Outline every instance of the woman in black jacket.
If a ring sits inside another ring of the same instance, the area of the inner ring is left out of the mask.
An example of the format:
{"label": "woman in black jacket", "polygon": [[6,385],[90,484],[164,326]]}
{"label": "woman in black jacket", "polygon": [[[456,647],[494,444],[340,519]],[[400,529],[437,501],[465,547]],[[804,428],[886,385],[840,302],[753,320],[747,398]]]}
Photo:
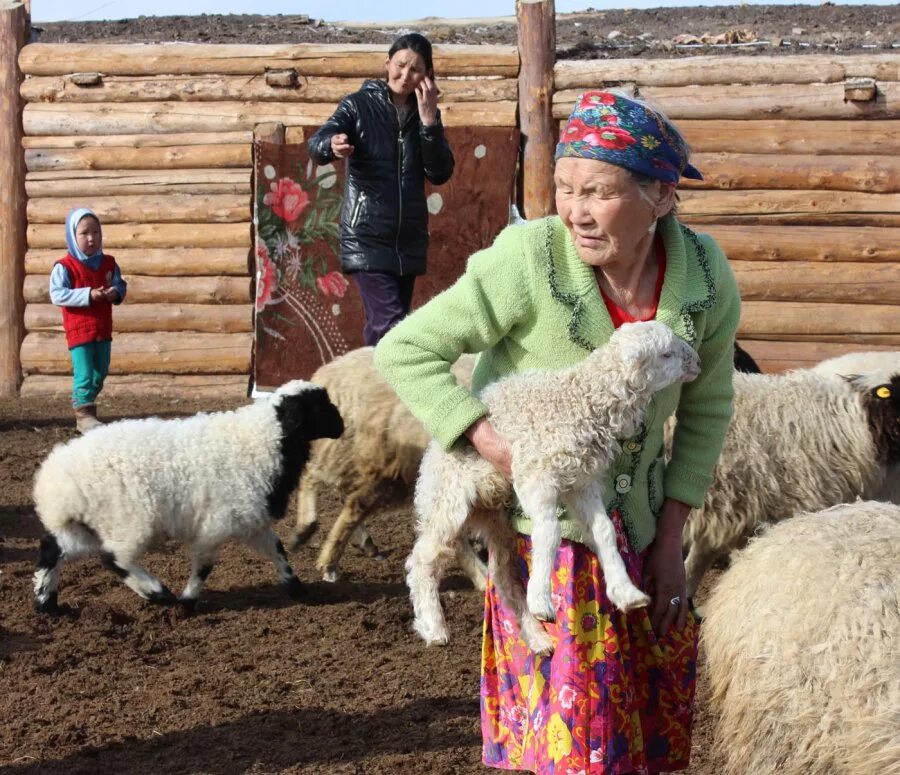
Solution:
{"label": "woman in black jacket", "polygon": [[443,130],[437,105],[438,91],[434,81],[431,44],[424,36],[413,33],[399,37],[391,46],[386,62],[387,80],[367,80],[360,90],[343,98],[335,112],[309,141],[309,154],[319,165],[343,158],[348,159],[345,192],[341,216],[341,268],[356,281],[365,309],[364,343],[373,345],[409,311],[416,276],[425,273],[428,241],[428,213],[424,190],[425,179],[439,185],[450,179],[455,163]]}

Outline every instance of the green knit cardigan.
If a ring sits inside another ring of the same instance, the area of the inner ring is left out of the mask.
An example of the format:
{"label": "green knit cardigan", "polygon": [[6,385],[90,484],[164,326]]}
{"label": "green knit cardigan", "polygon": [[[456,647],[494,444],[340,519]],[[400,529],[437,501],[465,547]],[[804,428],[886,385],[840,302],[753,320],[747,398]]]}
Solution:
{"label": "green knit cardigan", "polygon": [[[375,351],[375,365],[427,430],[446,450],[454,446],[468,427],[488,411],[476,394],[487,384],[508,374],[532,370],[554,370],[571,366],[608,340],[614,330],[591,267],[582,262],[562,221],[555,216],[505,228],[490,247],[471,255],[465,273],[450,287],[388,332]],[[740,314],[740,300],[735,278],[722,251],[708,235],[694,233],[671,215],[659,220],[658,231],[666,247],[667,265],[656,318],[694,346],[701,358],[701,375],[691,383],[674,385],[654,395],[642,427],[632,438],[623,441],[623,449],[606,477],[604,502],[608,511],[619,509],[634,550],[641,552],[652,540],[665,496],[699,507],[710,484],[731,415],[734,337]],[[472,392],[458,385],[448,369],[461,353],[481,353],[473,377]],[[671,461],[666,466],[663,456],[663,428],[665,419],[678,410]],[[576,525],[561,510],[562,536],[584,542]],[[516,530],[530,534],[530,522],[519,509],[512,513]]]}

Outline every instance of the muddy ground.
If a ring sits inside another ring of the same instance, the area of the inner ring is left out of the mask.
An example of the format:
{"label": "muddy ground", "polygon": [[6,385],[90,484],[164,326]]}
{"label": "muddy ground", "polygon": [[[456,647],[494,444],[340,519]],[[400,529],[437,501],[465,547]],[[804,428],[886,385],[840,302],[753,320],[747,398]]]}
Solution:
{"label": "muddy ground", "polygon": [[[481,773],[478,716],[478,686],[482,598],[460,573],[450,573],[443,596],[452,634],[447,648],[426,648],[412,632],[402,566],[412,540],[410,503],[404,502],[383,510],[368,523],[377,543],[390,554],[381,562],[349,552],[344,561],[345,580],[331,585],[320,580],[314,568],[315,546],[303,547],[291,559],[308,592],[305,601],[294,603],[276,583],[273,567],[240,546],[226,547],[193,616],[145,604],[92,557],[63,567],[59,597],[66,613],[57,619],[38,616],[31,611],[31,576],[41,529],[30,504],[33,471],[54,444],[74,437],[73,424],[65,401],[0,400],[0,719],[0,774],[5,775],[49,775],[53,773],[173,773],[470,774]],[[186,401],[109,399],[102,407],[106,417],[182,414],[225,407]],[[189,567],[180,547],[171,544],[146,557],[146,566],[176,590],[185,582]],[[701,682],[692,775],[713,775],[719,770],[710,746],[710,719]],[[322,503],[327,527],[338,506],[333,498]],[[278,531],[286,538],[290,525],[282,522]]]}
{"label": "muddy ground", "polygon": [[[842,6],[827,2],[819,5],[745,5],[594,11],[557,15],[557,44],[559,57],[597,58],[645,56],[650,57],[686,56],[699,53],[746,54],[853,52],[866,53],[889,50],[900,43],[900,17],[895,6]],[[413,23],[351,24],[309,18],[305,16],[202,15],[198,16],[149,17],[102,22],[35,22],[34,39],[43,42],[138,42],[183,41],[218,43],[377,43],[388,45],[400,33],[415,28],[437,43],[516,44],[516,29],[513,17],[458,21],[431,18]]]}

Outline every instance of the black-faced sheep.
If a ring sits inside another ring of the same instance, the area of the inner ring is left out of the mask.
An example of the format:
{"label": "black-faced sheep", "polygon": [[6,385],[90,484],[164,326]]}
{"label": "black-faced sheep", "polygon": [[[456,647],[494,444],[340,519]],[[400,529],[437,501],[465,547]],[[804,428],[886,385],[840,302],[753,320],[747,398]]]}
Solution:
{"label": "black-faced sheep", "polygon": [[834,379],[804,370],[778,375],[734,374],[735,393],[732,420],[703,507],[692,514],[685,527],[687,589],[689,596],[694,596],[705,573],[717,559],[740,547],[761,525],[773,519],[785,519],[802,512],[821,509],[862,498],[879,498],[900,460],[900,374],[873,387],[858,378]]}
{"label": "black-faced sheep", "polygon": [[[622,610],[646,605],[650,599],[631,583],[617,549],[614,530],[603,503],[604,474],[620,451],[620,440],[633,435],[642,422],[653,393],[676,382],[690,381],[700,373],[697,353],[661,322],[624,324],[608,341],[577,365],[558,372],[515,374],[487,386],[481,395],[494,426],[511,444],[513,484],[468,445],[446,452],[435,442],[430,444],[423,460],[415,496],[418,536],[406,566],[415,615],[414,629],[429,643],[446,643],[448,636],[437,590],[444,562],[465,524],[480,529],[491,547],[490,569],[500,594],[518,616],[526,642],[535,651],[548,651],[552,643],[534,617],[550,620],[555,615],[550,593],[552,564],[562,536],[556,510],[560,498],[577,521],[603,567],[609,599]],[[532,568],[525,597],[512,566],[511,529],[502,511],[513,491],[533,525]]]}
{"label": "black-faced sheep", "polygon": [[[370,556],[378,555],[378,550],[365,528],[364,520],[391,499],[411,491],[429,438],[423,426],[413,416],[373,365],[373,347],[364,347],[349,352],[322,366],[311,376],[314,382],[325,387],[344,418],[345,430],[340,438],[319,440],[313,444],[309,462],[300,482],[296,528],[289,546],[294,549],[306,542],[317,526],[317,493],[324,488],[333,488],[343,500],[342,509],[320,550],[317,563],[326,581],[339,579],[339,563],[348,542],[352,541]],[[460,542],[457,560],[476,586],[483,589],[486,569],[465,540]],[[470,385],[475,356],[463,355],[453,367],[453,373],[462,385]]]}
{"label": "black-faced sheep", "polygon": [[900,767],[900,507],[877,502],[858,502],[792,518],[772,527],[738,553],[708,599],[702,633],[714,709],[718,714],[716,739],[728,760],[723,775],[897,775]]}
{"label": "black-faced sheep", "polygon": [[293,595],[301,588],[270,521],[282,517],[307,459],[312,439],[339,436],[343,429],[342,419],[323,388],[297,379],[281,387],[274,395],[235,410],[168,420],[154,418],[113,422],[54,449],[36,473],[34,492],[36,512],[48,532],[42,540],[34,580],[34,602],[39,613],[56,611],[59,566],[63,562],[88,553],[100,552],[103,562],[140,596],[154,603],[171,604],[177,599],[162,583],[139,565],[138,560],[156,541],[167,537],[188,544],[193,571],[180,599],[189,604],[195,601],[214,563],[218,547],[228,539],[239,539],[275,563],[280,579]]}

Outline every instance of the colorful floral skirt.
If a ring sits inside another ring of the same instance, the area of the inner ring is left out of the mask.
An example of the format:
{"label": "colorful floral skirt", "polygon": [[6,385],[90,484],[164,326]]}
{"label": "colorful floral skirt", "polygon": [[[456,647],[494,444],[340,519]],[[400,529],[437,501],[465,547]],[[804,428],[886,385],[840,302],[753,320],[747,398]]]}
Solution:
{"label": "colorful floral skirt", "polygon": [[[686,628],[657,639],[645,608],[625,614],[615,609],[606,597],[600,561],[582,544],[564,540],[557,554],[552,577],[552,593],[556,608],[556,621],[547,625],[557,647],[551,656],[534,655],[521,640],[514,615],[503,605],[491,581],[487,585],[482,659],[481,712],[484,763],[489,767],[529,771],[542,775],[618,775],[675,771],[688,767],[696,669],[698,624],[689,616]],[[618,513],[613,514],[620,549],[632,581],[640,583],[644,555],[637,555],[629,548]],[[531,538],[519,536],[518,553],[522,577],[527,580],[531,554]]]}

